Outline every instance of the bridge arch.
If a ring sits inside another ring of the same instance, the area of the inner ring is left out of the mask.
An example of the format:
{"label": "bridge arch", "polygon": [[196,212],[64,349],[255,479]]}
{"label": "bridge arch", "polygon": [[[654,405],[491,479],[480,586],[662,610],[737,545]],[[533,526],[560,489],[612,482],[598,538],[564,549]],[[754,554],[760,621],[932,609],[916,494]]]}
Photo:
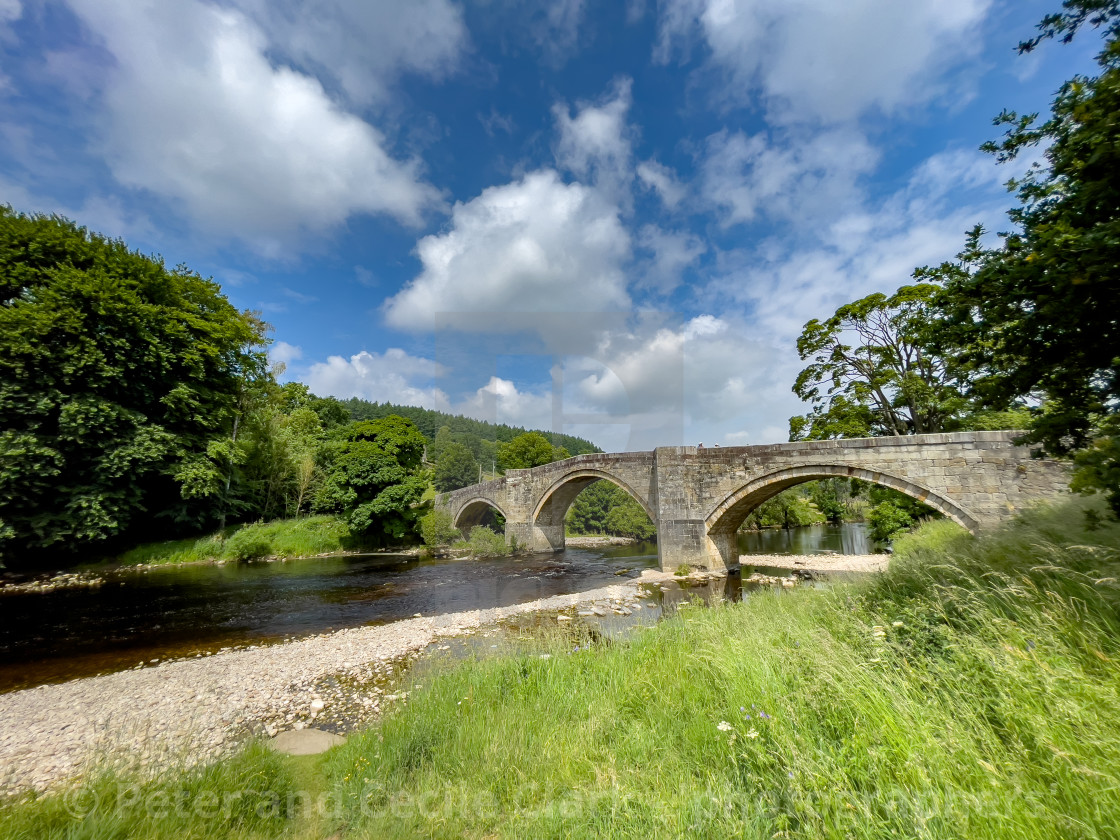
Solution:
{"label": "bridge arch", "polygon": [[544,533],[553,549],[558,550],[564,548],[564,520],[568,509],[578,495],[588,486],[599,480],[606,480],[616,485],[637,501],[656,528],[657,516],[645,499],[623,480],[607,471],[591,468],[583,468],[567,472],[554,481],[541,495],[533,509],[531,522]]}
{"label": "bridge arch", "polygon": [[973,533],[979,528],[979,522],[972,514],[945,496],[911,480],[877,470],[833,464],[799,466],[780,470],[757,477],[723,499],[705,519],[705,532],[728,567],[738,562],[735,534],[747,515],[762,503],[791,487],[811,480],[838,477],[855,478],[899,491],[927,505]]}
{"label": "bridge arch", "polygon": [[501,507],[494,501],[482,496],[476,496],[466,501],[460,506],[458,511],[453,518],[453,526],[467,536],[472,528],[482,524],[488,513],[494,511],[500,514],[508,522],[509,518]]}

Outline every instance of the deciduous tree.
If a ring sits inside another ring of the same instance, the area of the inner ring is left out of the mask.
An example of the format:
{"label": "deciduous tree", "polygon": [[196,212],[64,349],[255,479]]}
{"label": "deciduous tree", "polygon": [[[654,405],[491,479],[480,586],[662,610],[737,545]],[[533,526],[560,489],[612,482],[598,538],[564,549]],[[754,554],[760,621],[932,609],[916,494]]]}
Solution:
{"label": "deciduous tree", "polygon": [[266,376],[262,322],[233,308],[216,284],[182,267],[169,271],[161,260],[130,251],[123,242],[106,239],[59,217],[21,214],[0,206],[0,551],[6,556],[53,549],[79,550],[130,530],[141,533],[157,514],[197,525],[214,512],[211,500],[204,494],[190,498],[191,464],[228,436],[244,382]]}

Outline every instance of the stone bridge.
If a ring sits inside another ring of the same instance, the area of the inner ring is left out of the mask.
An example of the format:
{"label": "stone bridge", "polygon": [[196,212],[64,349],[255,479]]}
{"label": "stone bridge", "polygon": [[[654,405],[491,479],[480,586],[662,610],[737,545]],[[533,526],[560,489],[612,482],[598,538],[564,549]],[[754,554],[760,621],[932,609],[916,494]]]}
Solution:
{"label": "stone bridge", "polygon": [[726,448],[662,447],[650,452],[582,455],[530,469],[508,470],[503,478],[439,495],[435,505],[449,512],[456,526],[465,532],[481,522],[491,507],[506,519],[506,535],[539,552],[564,548],[564,518],[569,506],[585,486],[602,479],[620,486],[641,504],[656,528],[660,568],[670,571],[685,563],[717,570],[739,563],[735,534],[745,517],[759,504],[787,488],[809,480],[833,477],[854,477],[898,490],[923,502],[973,532],[1004,520],[1028,503],[1068,491],[1068,470],[1057,461],[1032,458],[1031,451],[1012,442],[1021,433],[998,431],[801,442]]}

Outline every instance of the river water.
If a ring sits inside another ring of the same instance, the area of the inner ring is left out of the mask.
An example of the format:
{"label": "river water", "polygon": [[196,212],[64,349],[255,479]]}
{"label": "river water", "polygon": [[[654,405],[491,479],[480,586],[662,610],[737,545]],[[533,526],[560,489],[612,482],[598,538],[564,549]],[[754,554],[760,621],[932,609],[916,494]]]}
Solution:
{"label": "river water", "polygon": [[[177,658],[234,646],[267,643],[356,626],[381,624],[406,618],[504,606],[599,588],[657,567],[656,544],[646,543],[512,558],[423,560],[403,555],[360,555],[269,563],[173,566],[104,573],[101,587],[60,589],[48,592],[0,594],[0,692],[128,668],[157,659]],[[865,554],[869,545],[857,526],[815,526],[790,532],[743,534],[739,549],[744,553],[813,553],[824,550]],[[740,598],[739,578],[729,579],[723,597]]]}
{"label": "river water", "polygon": [[791,529],[773,529],[754,532],[742,532],[737,536],[740,554],[790,554],[809,555],[823,553],[833,553],[855,555],[871,554],[882,550],[882,546],[872,541],[868,535],[866,523],[846,523],[839,525],[823,524]]}

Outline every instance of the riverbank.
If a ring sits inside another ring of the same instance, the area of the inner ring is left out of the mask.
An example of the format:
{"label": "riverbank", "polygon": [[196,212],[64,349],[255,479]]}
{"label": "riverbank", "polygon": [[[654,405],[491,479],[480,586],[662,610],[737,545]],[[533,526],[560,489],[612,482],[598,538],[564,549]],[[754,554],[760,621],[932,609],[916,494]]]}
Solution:
{"label": "riverbank", "polygon": [[461,636],[532,612],[571,610],[604,604],[632,607],[639,601],[636,581],[505,607],[415,618],[380,626],[349,629],[273,645],[220,652],[0,695],[0,790],[44,789],[87,772],[108,758],[144,767],[214,760],[251,737],[309,724],[326,707],[313,708],[314,701],[324,702],[318,685],[326,678],[348,681],[354,694],[366,694],[369,720],[376,719],[384,704],[381,686],[398,664],[440,638]]}
{"label": "riverbank", "polygon": [[883,572],[889,568],[891,556],[886,554],[846,555],[842,554],[792,555],[770,554],[751,554],[739,556],[740,567],[758,567],[792,569],[813,574],[827,574],[831,572],[855,572],[860,573]]}
{"label": "riverbank", "polygon": [[336,516],[319,515],[230,526],[221,531],[192,538],[144,544],[95,564],[91,568],[102,568],[224,562],[267,559],[290,559],[363,552],[371,550],[356,543],[345,521]]}
{"label": "riverbank", "polygon": [[565,537],[565,546],[576,548],[596,548],[608,546],[616,546],[633,545],[641,542],[637,538],[607,535],[570,535]]}

